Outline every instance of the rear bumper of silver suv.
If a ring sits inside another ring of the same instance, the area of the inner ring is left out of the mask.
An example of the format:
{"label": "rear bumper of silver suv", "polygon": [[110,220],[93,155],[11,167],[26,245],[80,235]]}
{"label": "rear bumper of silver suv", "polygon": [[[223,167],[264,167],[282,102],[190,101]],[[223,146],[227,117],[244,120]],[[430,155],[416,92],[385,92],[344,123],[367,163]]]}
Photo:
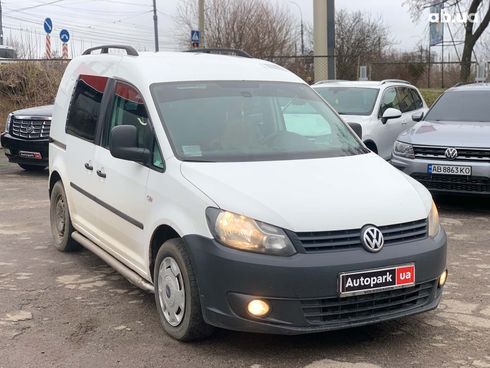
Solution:
{"label": "rear bumper of silver suv", "polygon": [[[490,162],[484,161],[457,160],[453,161],[441,159],[429,158],[420,158],[410,159],[398,156],[393,154],[391,164],[420,182],[434,193],[463,194],[479,195],[490,196]],[[467,166],[472,166],[472,176],[428,174],[428,164]]]}

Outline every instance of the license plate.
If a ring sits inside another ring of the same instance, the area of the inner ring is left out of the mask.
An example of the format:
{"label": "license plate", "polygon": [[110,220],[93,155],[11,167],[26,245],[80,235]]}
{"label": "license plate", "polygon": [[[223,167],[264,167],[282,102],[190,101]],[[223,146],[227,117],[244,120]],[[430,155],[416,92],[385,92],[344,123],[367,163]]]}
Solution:
{"label": "license plate", "polygon": [[428,174],[433,174],[452,175],[471,176],[472,174],[472,167],[470,166],[443,165],[439,165],[429,164],[427,170]]}
{"label": "license plate", "polygon": [[355,272],[343,273],[339,274],[339,293],[341,297],[362,294],[370,293],[382,290],[401,288],[415,285],[415,264],[407,264],[409,265],[398,266],[379,269],[368,270]]}
{"label": "license plate", "polygon": [[19,156],[25,158],[34,159],[38,160],[42,159],[42,157],[41,153],[37,152],[23,151],[19,151]]}

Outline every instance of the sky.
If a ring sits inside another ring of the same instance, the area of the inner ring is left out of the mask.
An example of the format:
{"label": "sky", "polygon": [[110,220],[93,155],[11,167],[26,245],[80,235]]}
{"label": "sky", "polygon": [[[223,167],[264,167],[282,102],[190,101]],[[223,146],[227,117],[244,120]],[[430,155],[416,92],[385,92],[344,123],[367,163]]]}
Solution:
{"label": "sky", "polygon": [[[71,54],[79,54],[86,48],[106,43],[130,44],[141,50],[154,50],[152,7],[152,0],[1,0],[3,12],[4,38],[31,45],[30,55],[34,57],[42,57],[45,35],[43,28],[43,18],[50,17],[53,21],[53,31],[51,39],[54,50],[61,50],[60,30],[66,28],[72,36],[70,42]],[[380,17],[391,33],[395,48],[404,51],[413,49],[419,44],[428,42],[426,17],[422,17],[419,22],[413,22],[410,16],[408,7],[403,5],[404,0],[336,0],[336,9],[359,10],[376,17]],[[160,46],[161,50],[179,50],[175,20],[178,6],[183,0],[157,0]],[[289,7],[292,14],[300,19],[300,6],[304,21],[313,24],[313,0],[293,0],[297,5],[287,0],[265,0]]]}

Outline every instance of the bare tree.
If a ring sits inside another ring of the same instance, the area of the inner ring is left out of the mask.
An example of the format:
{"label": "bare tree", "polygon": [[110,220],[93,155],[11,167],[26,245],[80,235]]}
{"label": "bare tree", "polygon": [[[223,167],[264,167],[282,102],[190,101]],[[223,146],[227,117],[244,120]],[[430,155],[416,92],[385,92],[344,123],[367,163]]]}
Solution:
{"label": "bare tree", "polygon": [[[475,48],[476,43],[480,39],[490,22],[490,4],[486,0],[440,0],[439,3],[444,3],[446,9],[452,10],[455,13],[466,13],[466,21],[464,25],[464,45],[461,60],[460,80],[464,82],[469,80],[471,69],[472,54]],[[412,13],[415,18],[419,18],[424,9],[428,8],[435,2],[432,0],[407,0],[404,2],[410,6]],[[481,19],[478,25],[473,21],[475,14],[479,14]]]}
{"label": "bare tree", "polygon": [[[206,47],[217,48],[233,48],[243,50],[258,58],[265,58],[280,55],[291,55],[295,53],[298,37],[298,31],[297,22],[284,6],[276,6],[265,0],[207,0],[205,12],[205,37]],[[196,28],[197,20],[197,0],[184,0],[178,8],[177,22],[182,32],[179,36],[182,45],[187,48],[190,44],[190,30]]]}
{"label": "bare tree", "polygon": [[348,12],[344,10],[339,10],[336,16],[336,55],[337,75],[339,79],[346,79],[353,80],[357,79],[358,66],[380,59],[393,43],[390,39],[388,30],[383,24],[381,19],[374,18],[359,11],[353,12]]}

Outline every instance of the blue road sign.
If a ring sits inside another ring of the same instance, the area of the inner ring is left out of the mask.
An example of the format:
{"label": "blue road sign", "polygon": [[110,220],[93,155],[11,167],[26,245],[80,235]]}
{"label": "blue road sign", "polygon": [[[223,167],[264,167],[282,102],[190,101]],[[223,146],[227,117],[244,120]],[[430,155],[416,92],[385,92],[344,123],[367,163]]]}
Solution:
{"label": "blue road sign", "polygon": [[49,34],[52,32],[53,28],[53,26],[51,18],[47,17],[44,21],[44,24],[43,24],[45,32]]}
{"label": "blue road sign", "polygon": [[191,40],[192,44],[196,44],[199,45],[200,41],[200,32],[197,30],[192,30],[191,33]]}
{"label": "blue road sign", "polygon": [[64,29],[63,28],[60,32],[60,39],[63,43],[67,43],[69,41],[70,37],[68,30]]}

